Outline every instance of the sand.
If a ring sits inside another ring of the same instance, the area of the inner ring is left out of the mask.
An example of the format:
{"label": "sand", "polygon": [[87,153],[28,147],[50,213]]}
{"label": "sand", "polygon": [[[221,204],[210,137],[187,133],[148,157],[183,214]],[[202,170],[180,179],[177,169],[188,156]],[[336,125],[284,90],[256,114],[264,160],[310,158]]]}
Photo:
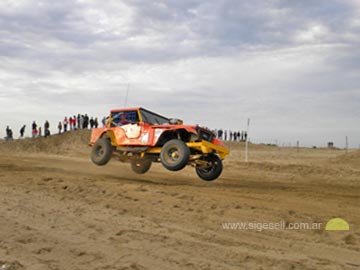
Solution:
{"label": "sand", "polygon": [[[147,174],[137,175],[131,171],[130,166],[114,160],[104,167],[97,167],[91,163],[87,143],[90,133],[86,131],[79,131],[44,139],[29,139],[7,143],[0,142],[0,269],[28,269],[32,270],[53,269],[175,269],[360,269],[360,152],[355,150],[347,154],[343,150],[331,149],[279,148],[274,146],[250,145],[249,163],[244,163],[243,144],[239,143],[228,144],[232,152],[224,163],[224,172],[218,180],[208,183],[197,178],[194,169],[190,167],[178,172],[169,172],[159,164],[154,164]],[[287,226],[292,223],[322,223],[321,228],[314,230],[265,230],[225,229],[224,224],[229,222],[258,223],[272,223],[283,222]],[[324,229],[327,221],[335,217],[341,217],[349,223],[350,231],[328,231]]]}

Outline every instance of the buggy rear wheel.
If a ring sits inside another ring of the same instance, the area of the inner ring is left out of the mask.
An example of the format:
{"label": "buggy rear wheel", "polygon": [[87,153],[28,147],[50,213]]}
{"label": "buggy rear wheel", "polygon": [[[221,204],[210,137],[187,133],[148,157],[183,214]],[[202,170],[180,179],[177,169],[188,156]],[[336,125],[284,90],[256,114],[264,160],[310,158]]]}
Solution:
{"label": "buggy rear wheel", "polygon": [[222,161],[217,155],[211,154],[212,155],[204,156],[201,160],[208,162],[207,163],[206,165],[197,165],[196,168],[196,172],[199,177],[203,180],[208,181],[212,181],[216,179],[221,175],[223,167],[222,162]]}
{"label": "buggy rear wheel", "polygon": [[150,159],[144,158],[136,158],[131,160],[131,167],[134,172],[138,174],[143,174],[145,173],[151,168],[152,162]]}

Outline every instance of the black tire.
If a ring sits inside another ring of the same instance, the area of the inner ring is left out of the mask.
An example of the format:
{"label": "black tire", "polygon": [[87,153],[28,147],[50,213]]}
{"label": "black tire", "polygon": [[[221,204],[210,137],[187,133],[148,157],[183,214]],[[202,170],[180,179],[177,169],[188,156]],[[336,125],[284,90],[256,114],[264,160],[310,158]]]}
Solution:
{"label": "black tire", "polygon": [[151,167],[152,163],[152,161],[146,158],[136,158],[132,160],[131,161],[131,167],[134,172],[138,174],[143,174],[147,172]]}
{"label": "black tire", "polygon": [[202,160],[207,161],[208,165],[204,167],[202,166],[197,166],[196,168],[196,172],[199,177],[203,180],[208,181],[212,181],[218,178],[221,174],[223,169],[222,160],[216,155],[209,155],[204,157],[203,156]]}
{"label": "black tire", "polygon": [[165,143],[163,147],[162,148],[160,155],[160,159],[163,166],[167,169],[171,171],[177,171],[183,169],[188,163],[190,155],[190,150],[186,144],[182,141],[177,139],[173,139]]}
{"label": "black tire", "polygon": [[92,148],[91,155],[91,159],[93,163],[99,166],[102,166],[108,163],[111,158],[112,154],[112,150],[113,150],[111,145],[109,139],[105,138],[102,138],[97,140],[94,144]]}

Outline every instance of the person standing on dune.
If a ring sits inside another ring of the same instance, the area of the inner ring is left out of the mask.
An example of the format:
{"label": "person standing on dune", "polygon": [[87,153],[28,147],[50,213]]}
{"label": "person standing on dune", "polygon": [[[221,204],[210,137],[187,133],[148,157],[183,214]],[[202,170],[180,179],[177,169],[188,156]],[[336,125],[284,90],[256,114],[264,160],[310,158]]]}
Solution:
{"label": "person standing on dune", "polygon": [[94,127],[94,121],[93,117],[91,117],[89,122],[90,124],[90,129],[93,129]]}
{"label": "person standing on dune", "polygon": [[38,133],[37,130],[37,125],[35,121],[33,121],[32,126],[32,137],[34,138],[37,134]]}
{"label": "person standing on dune", "polygon": [[61,134],[62,128],[62,123],[63,122],[59,121],[58,126],[58,134]]}
{"label": "person standing on dune", "polygon": [[69,128],[71,132],[73,129],[73,125],[72,127],[73,120],[71,116],[70,115],[69,120],[68,118],[70,128]]}
{"label": "person standing on dune", "polygon": [[98,124],[98,120],[97,116],[94,120],[94,127],[97,128],[98,128],[99,122]]}
{"label": "person standing on dune", "polygon": [[89,117],[86,113],[84,117],[83,127],[84,129],[88,129],[89,123]]}
{"label": "person standing on dune", "polygon": [[44,134],[45,138],[49,136],[50,136],[50,125],[47,119],[44,125]]}
{"label": "person standing on dune", "polygon": [[76,126],[77,120],[75,115],[74,114],[72,123],[73,129],[74,130],[76,130]]}
{"label": "person standing on dune", "polygon": [[23,125],[21,129],[20,130],[20,138],[24,138],[24,136],[26,125]]}
{"label": "person standing on dune", "polygon": [[67,127],[69,122],[67,117],[65,116],[63,123],[64,128],[64,132],[67,132]]}
{"label": "person standing on dune", "polygon": [[241,136],[240,138],[241,134],[239,130],[237,133],[237,137],[238,141],[241,141]]}
{"label": "person standing on dune", "polygon": [[13,133],[10,127],[8,126],[7,125],[6,132],[6,141],[14,140],[13,139]]}

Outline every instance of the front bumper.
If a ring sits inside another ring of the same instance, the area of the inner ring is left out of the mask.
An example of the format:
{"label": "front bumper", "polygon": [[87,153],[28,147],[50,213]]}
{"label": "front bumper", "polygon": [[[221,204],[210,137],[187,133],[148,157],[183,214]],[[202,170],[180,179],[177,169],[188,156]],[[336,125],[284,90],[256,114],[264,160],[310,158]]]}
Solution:
{"label": "front bumper", "polygon": [[[219,145],[203,140],[199,142],[189,142],[185,144],[191,149],[194,149],[204,154],[206,154],[217,153],[220,157],[221,159],[225,159],[225,158],[230,152],[227,148],[221,145]],[[150,154],[160,154],[162,148],[160,147],[153,147],[155,148],[150,148],[146,151],[143,153]]]}
{"label": "front bumper", "polygon": [[213,153],[215,152],[219,155],[221,159],[225,159],[225,158],[230,152],[227,148],[221,145],[214,144],[204,140],[200,141],[202,142],[192,142],[186,143],[189,148],[192,148],[202,152],[202,153],[207,154]]}

